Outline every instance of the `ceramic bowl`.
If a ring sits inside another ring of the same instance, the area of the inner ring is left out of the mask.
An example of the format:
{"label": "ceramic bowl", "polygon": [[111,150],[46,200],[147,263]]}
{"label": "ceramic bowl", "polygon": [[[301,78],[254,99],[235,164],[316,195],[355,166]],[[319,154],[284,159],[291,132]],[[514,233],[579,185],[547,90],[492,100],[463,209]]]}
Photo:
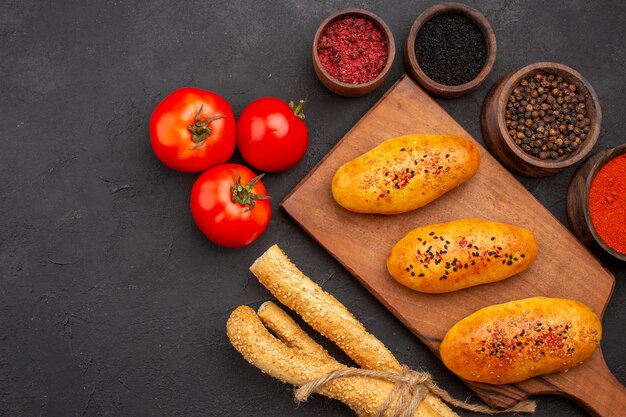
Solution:
{"label": "ceramic bowl", "polygon": [[[484,102],[481,115],[481,127],[484,140],[491,153],[506,167],[515,173],[531,177],[542,177],[555,174],[575,164],[585,158],[596,143],[600,132],[602,115],[598,97],[590,84],[581,74],[569,67],[558,63],[538,62],[508,73],[501,78],[492,88],[487,95]],[[514,89],[523,79],[533,76],[540,71],[562,77],[564,81],[575,84],[579,93],[585,97],[590,127],[587,137],[575,151],[558,159],[541,159],[525,152],[516,144],[509,134],[505,122],[505,113],[508,99]]]}
{"label": "ceramic bowl", "polygon": [[[395,45],[393,36],[389,28],[382,19],[373,13],[364,9],[354,8],[349,8],[334,13],[327,17],[319,26],[315,34],[312,47],[312,59],[315,72],[322,83],[329,89],[337,94],[344,96],[353,97],[362,96],[373,91],[381,85],[387,77],[390,71],[395,55]],[[321,35],[332,22],[348,16],[363,18],[373,22],[379,29],[386,39],[388,56],[386,64],[381,73],[375,78],[368,82],[360,84],[351,84],[340,81],[329,74],[325,69],[321,63],[318,54],[318,41]]]}
{"label": "ceramic bowl", "polygon": [[620,155],[626,154],[626,144],[613,148],[605,148],[598,151],[584,162],[575,173],[569,183],[567,194],[567,214],[571,230],[580,241],[587,246],[595,250],[600,249],[608,253],[619,260],[626,261],[626,255],[618,252],[606,244],[598,234],[593,225],[589,210],[589,191],[592,183],[596,175],[605,164]]}
{"label": "ceramic bowl", "polygon": [[[412,26],[405,45],[404,57],[407,70],[410,75],[428,91],[433,95],[444,98],[454,98],[469,94],[482,84],[492,70],[496,57],[496,38],[492,26],[484,15],[474,8],[461,3],[448,2],[434,5],[424,11],[417,17]],[[415,53],[415,44],[417,35],[425,22],[440,14],[459,14],[467,17],[473,21],[482,32],[487,44],[487,59],[482,70],[474,79],[464,84],[453,86],[438,83],[426,75],[420,66]]]}

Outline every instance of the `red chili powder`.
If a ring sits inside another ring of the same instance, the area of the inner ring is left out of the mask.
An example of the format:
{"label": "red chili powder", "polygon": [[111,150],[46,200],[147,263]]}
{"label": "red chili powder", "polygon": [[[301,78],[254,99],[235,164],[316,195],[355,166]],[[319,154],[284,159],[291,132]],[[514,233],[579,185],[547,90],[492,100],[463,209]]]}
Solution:
{"label": "red chili powder", "polygon": [[589,209],[593,225],[602,240],[609,246],[622,254],[626,254],[626,153],[613,159],[604,165],[596,175],[592,183],[589,194]]}
{"label": "red chili powder", "polygon": [[363,18],[346,17],[333,21],[323,33],[318,40],[317,52],[322,65],[327,72],[334,78],[342,82],[350,84],[361,84],[372,80],[380,74],[386,65],[388,57],[387,44],[385,37],[375,24],[371,21]]}

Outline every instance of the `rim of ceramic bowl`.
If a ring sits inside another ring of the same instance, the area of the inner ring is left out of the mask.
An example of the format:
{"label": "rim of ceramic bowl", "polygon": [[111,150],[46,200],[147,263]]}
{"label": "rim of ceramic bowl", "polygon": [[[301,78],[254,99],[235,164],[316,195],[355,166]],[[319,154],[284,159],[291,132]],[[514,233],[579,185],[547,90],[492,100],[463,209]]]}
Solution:
{"label": "rim of ceramic bowl", "polygon": [[585,221],[594,239],[605,251],[621,261],[626,261],[626,255],[618,251],[605,243],[595,228],[591,219],[589,203],[589,195],[592,183],[599,171],[609,162],[619,156],[626,154],[626,143],[609,150],[609,153],[594,163],[588,176],[585,181],[585,191],[584,195],[585,201],[582,202],[584,208],[583,212],[584,212]]}
{"label": "rim of ceramic bowl", "polygon": [[[497,44],[494,31],[489,21],[480,11],[465,4],[456,2],[447,2],[433,5],[424,11],[417,17],[412,26],[407,40],[406,49],[410,65],[415,72],[416,77],[420,83],[432,92],[436,94],[449,93],[462,94],[471,92],[483,83],[493,68],[495,62],[497,50]],[[487,58],[482,69],[476,77],[466,83],[454,86],[438,83],[427,75],[420,66],[415,51],[415,45],[418,33],[425,23],[434,17],[444,14],[460,14],[472,20],[480,30],[484,38],[487,45]]]}
{"label": "rim of ceramic bowl", "polygon": [[[503,107],[497,110],[497,125],[507,147],[511,151],[520,159],[527,163],[538,167],[551,169],[568,167],[580,161],[588,155],[597,142],[599,136],[602,119],[602,114],[598,97],[590,83],[577,71],[565,65],[551,62],[538,62],[523,67],[512,73],[502,85],[497,98],[503,97]],[[567,81],[575,83],[578,89],[582,89],[583,94],[589,99],[588,111],[594,112],[589,117],[592,123],[587,138],[577,150],[568,156],[553,160],[544,160],[526,153],[518,146],[510,136],[505,121],[505,117],[507,98],[518,84],[525,78],[540,70],[548,73],[561,72],[568,75]]]}
{"label": "rim of ceramic bowl", "polygon": [[[389,74],[395,55],[395,44],[392,32],[384,21],[377,15],[365,9],[357,8],[348,8],[333,13],[326,18],[319,26],[315,34],[313,45],[313,59],[316,60],[316,64],[325,77],[333,82],[333,83],[342,87],[351,89],[368,87],[376,83]],[[330,75],[326,70],[319,59],[317,48],[319,39],[321,35],[331,23],[343,16],[350,16],[353,15],[363,17],[377,25],[384,35],[387,43],[387,62],[379,75],[366,83],[356,84],[345,83]]]}

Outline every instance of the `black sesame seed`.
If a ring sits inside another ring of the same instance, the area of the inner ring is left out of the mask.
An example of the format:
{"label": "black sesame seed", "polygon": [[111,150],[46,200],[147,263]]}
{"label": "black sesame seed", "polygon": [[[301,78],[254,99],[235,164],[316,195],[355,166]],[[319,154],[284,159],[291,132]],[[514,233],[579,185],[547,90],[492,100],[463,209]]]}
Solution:
{"label": "black sesame seed", "polygon": [[476,77],[482,69],[487,59],[487,44],[482,33],[476,24],[469,18],[459,14],[451,13],[445,13],[434,17],[425,22],[417,35],[415,46],[415,52],[420,66],[427,76],[437,82],[447,85],[459,85],[467,83]]}
{"label": "black sesame seed", "polygon": [[493,242],[495,239],[495,237],[492,236],[491,239]]}

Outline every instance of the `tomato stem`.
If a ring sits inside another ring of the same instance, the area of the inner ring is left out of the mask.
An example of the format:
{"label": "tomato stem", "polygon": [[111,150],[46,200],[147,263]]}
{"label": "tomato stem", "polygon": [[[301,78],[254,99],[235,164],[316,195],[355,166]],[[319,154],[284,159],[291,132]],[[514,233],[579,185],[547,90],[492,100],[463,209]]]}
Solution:
{"label": "tomato stem", "polygon": [[295,116],[304,121],[305,117],[305,116],[303,112],[302,113],[303,106],[305,102],[304,100],[300,100],[298,104],[296,105],[293,100],[289,102],[289,106],[290,108],[293,112]]}
{"label": "tomato stem", "polygon": [[208,136],[212,134],[212,130],[207,126],[213,121],[222,118],[226,118],[226,116],[218,115],[212,116],[203,121],[200,120],[202,113],[203,107],[202,103],[195,118],[195,123],[192,125],[188,125],[188,130],[192,132],[192,140],[195,144],[191,146],[191,150],[195,149],[204,145]]}
{"label": "tomato stem", "polygon": [[252,190],[253,186],[266,174],[261,174],[254,178],[246,185],[242,184],[241,180],[241,176],[237,171],[233,170],[237,175],[237,181],[231,186],[232,198],[232,202],[238,203],[242,206],[248,206],[245,211],[249,211],[253,209],[255,205],[255,200],[260,200],[269,199],[271,196],[263,195],[257,195]]}

